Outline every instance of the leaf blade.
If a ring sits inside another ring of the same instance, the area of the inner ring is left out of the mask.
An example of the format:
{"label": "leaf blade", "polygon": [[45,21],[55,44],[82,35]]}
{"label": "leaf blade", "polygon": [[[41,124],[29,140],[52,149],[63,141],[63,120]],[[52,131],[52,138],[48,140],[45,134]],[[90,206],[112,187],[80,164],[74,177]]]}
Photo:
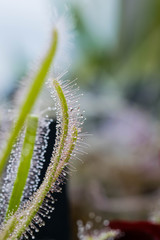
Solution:
{"label": "leaf blade", "polygon": [[[54,184],[62,172],[66,163],[68,162],[70,158],[75,147],[75,144],[77,140],[78,134],[78,130],[76,126],[73,126],[72,129],[71,140],[67,151],[64,159],[62,161],[61,156],[62,152],[64,148],[66,138],[67,138],[68,129],[69,121],[69,115],[67,102],[63,91],[60,85],[57,80],[53,80],[53,84],[55,88],[60,102],[62,114],[62,128],[63,128],[59,146],[59,148],[56,155],[52,157],[51,163],[50,164],[46,172],[45,178],[36,193],[35,193],[31,203],[29,204],[28,208],[24,209],[24,212],[17,216],[17,222],[16,231],[13,231],[13,239],[15,238],[19,238],[25,230],[26,226],[29,226],[30,223],[36,214],[43,202],[52,185]],[[24,218],[21,216],[25,216]]]}
{"label": "leaf blade", "polygon": [[25,136],[23,144],[21,156],[16,178],[14,184],[9,203],[6,215],[6,219],[8,219],[10,215],[10,213],[14,214],[15,212],[19,207],[21,199],[26,182],[28,175],[30,169],[31,161],[33,154],[36,137],[36,135],[38,124],[38,117],[33,115],[30,115],[27,120],[27,123]]}
{"label": "leaf blade", "polygon": [[53,59],[54,59],[56,52],[58,41],[58,35],[57,30],[54,30],[53,34],[53,38],[49,50],[46,55],[40,69],[37,73],[29,90],[27,96],[22,105],[20,110],[19,115],[12,130],[6,146],[3,151],[0,160],[0,176],[1,176],[6,165],[7,161],[12,149],[12,147],[28,115],[32,109],[33,106],[39,94],[49,70]]}

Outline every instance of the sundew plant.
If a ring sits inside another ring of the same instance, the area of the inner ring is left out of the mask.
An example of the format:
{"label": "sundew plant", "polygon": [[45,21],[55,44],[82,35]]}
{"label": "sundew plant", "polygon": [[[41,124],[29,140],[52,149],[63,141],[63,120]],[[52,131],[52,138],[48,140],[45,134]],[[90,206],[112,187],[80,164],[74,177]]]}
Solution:
{"label": "sundew plant", "polygon": [[[88,134],[82,132],[83,123],[85,119],[79,103],[81,95],[77,86],[76,80],[71,81],[63,79],[64,73],[56,77],[50,72],[54,67],[55,58],[58,53],[59,45],[61,41],[59,37],[61,34],[59,28],[59,23],[53,30],[50,45],[37,71],[34,76],[23,90],[22,87],[18,91],[17,98],[21,105],[12,111],[2,109],[2,118],[0,124],[0,129],[1,133],[0,138],[1,143],[0,156],[0,240],[10,240],[34,238],[41,227],[45,225],[45,218],[50,218],[50,214],[54,209],[54,204],[55,200],[53,196],[54,192],[61,192],[61,184],[65,182],[72,166],[71,160],[80,159],[77,155],[82,155],[86,152],[82,149],[87,146],[84,140]],[[46,83],[49,93],[54,103],[55,107],[49,107],[42,112],[55,111],[56,115],[56,137],[51,158],[42,183],[40,185],[40,176],[45,160],[45,154],[48,142],[48,137],[50,129],[49,127],[52,121],[49,117],[36,110],[37,102],[42,89]],[[86,227],[78,226],[78,238],[81,240],[103,240],[112,239],[117,235],[117,231],[110,231],[108,227],[101,231],[92,231],[86,224]]]}
{"label": "sundew plant", "polygon": [[[54,29],[50,46],[37,72],[32,80],[27,93],[23,100],[16,117],[12,122],[11,130],[8,134],[6,142],[0,144],[3,146],[1,150],[0,163],[1,188],[0,199],[0,240],[11,239],[26,239],[30,236],[35,239],[34,234],[39,231],[39,228],[45,224],[45,218],[49,218],[54,208],[54,199],[52,193],[61,191],[60,184],[65,181],[70,166],[69,159],[76,158],[76,154],[81,150],[81,144],[85,135],[82,131],[82,127],[84,118],[80,109],[79,100],[80,96],[75,81],[62,80],[60,77],[55,78],[51,77],[48,81],[48,74],[56,56],[59,39],[58,29]],[[52,98],[55,103],[56,119],[56,139],[50,163],[46,171],[44,179],[39,187],[39,176],[45,160],[44,155],[47,145],[47,141],[49,130],[49,125],[51,121],[47,116],[43,117],[34,113],[33,108],[45,82],[47,83]],[[3,131],[3,124],[1,128]]]}

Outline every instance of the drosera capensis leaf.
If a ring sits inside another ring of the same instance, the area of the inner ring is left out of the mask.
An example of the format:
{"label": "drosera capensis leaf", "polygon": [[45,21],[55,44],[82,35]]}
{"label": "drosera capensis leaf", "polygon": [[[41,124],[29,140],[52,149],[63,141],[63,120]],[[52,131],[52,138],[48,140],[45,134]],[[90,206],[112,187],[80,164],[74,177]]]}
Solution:
{"label": "drosera capensis leaf", "polygon": [[43,182],[38,190],[34,196],[33,195],[32,201],[29,206],[29,207],[24,210],[23,217],[21,217],[21,213],[18,217],[18,219],[16,229],[12,234],[12,238],[10,239],[18,239],[22,235],[26,228],[27,227],[28,227],[32,220],[34,218],[42,204],[46,196],[50,189],[62,172],[64,168],[65,164],[70,158],[71,154],[73,151],[77,138],[77,130],[74,126],[74,128],[69,149],[65,159],[59,163],[59,165],[56,170],[55,172],[54,170],[55,168],[50,165],[47,172]]}
{"label": "drosera capensis leaf", "polygon": [[[56,90],[59,101],[61,106],[62,116],[62,122],[61,124],[62,128],[61,135],[58,148],[57,148],[55,153],[52,157],[50,164],[46,172],[45,178],[44,179],[41,185],[37,191],[28,202],[23,210],[20,210],[15,213],[16,218],[16,222],[15,227],[12,233],[12,238],[10,239],[18,239],[22,235],[25,230],[30,224],[33,220],[43,203],[45,198],[51,189],[54,184],[56,184],[57,179],[58,179],[70,158],[74,149],[78,134],[78,130],[76,126],[72,126],[70,133],[71,133],[69,141],[69,144],[66,142],[67,134],[68,134],[69,116],[67,102],[65,96],[61,87],[57,80],[53,80],[53,84]],[[64,149],[65,144],[68,144],[68,147],[66,153],[65,151],[65,155],[62,154]],[[1,237],[0,240],[2,240]],[[62,156],[63,155],[63,159]]]}
{"label": "drosera capensis leaf", "polygon": [[53,34],[53,35],[50,47],[42,63],[40,68],[35,77],[32,83],[27,95],[20,109],[19,114],[15,123],[11,131],[10,136],[7,142],[6,146],[2,152],[2,154],[0,160],[0,176],[1,176],[8,160],[8,158],[11,152],[13,145],[17,138],[19,133],[23,126],[28,114],[30,113],[43,85],[50,68],[56,53],[58,41],[58,34],[56,29],[54,29]]}
{"label": "drosera capensis leaf", "polygon": [[0,240],[6,240],[10,239],[10,237],[9,239],[10,235],[14,229],[17,223],[17,220],[15,216],[13,215],[8,221],[6,226],[4,230],[1,234],[0,236]]}
{"label": "drosera capensis leaf", "polygon": [[9,202],[8,208],[6,214],[6,219],[8,219],[10,215],[10,213],[12,214],[16,213],[15,212],[19,207],[24,188],[27,180],[28,174],[30,169],[31,161],[33,154],[36,137],[37,130],[38,126],[38,117],[35,115],[29,115],[26,124],[26,130],[23,144],[22,149],[20,161],[18,169],[16,178],[14,183],[13,188]]}
{"label": "drosera capensis leaf", "polygon": [[72,134],[72,135],[70,143],[69,148],[64,159],[65,160],[62,160],[58,167],[56,172],[55,173],[53,177],[54,181],[56,181],[56,180],[60,175],[63,168],[66,163],[68,163],[68,162],[71,157],[71,155],[73,151],[74,150],[78,135],[78,131],[76,127],[74,126],[73,125]]}
{"label": "drosera capensis leaf", "polygon": [[[36,192],[24,203],[23,207],[18,209],[7,221],[5,221],[0,230],[0,240],[8,240],[19,239],[23,235],[24,239],[28,238],[28,233],[33,239],[33,231],[37,231],[37,227],[38,228],[44,225],[44,217],[49,217],[48,214],[52,212],[54,208],[53,205],[54,201],[54,197],[52,195],[53,192],[60,192],[61,188],[60,184],[65,181],[70,158],[74,157],[80,145],[78,141],[82,141],[81,128],[82,123],[83,125],[82,117],[80,111],[80,107],[78,102],[73,95],[73,88],[68,81],[63,83],[60,79],[55,79],[50,83],[53,90],[53,97],[56,101],[57,128],[56,139],[51,160],[46,172],[45,177],[42,183]],[[2,237],[7,235],[6,231],[10,232],[8,238]],[[71,94],[69,94],[69,89],[71,89]]]}
{"label": "drosera capensis leaf", "polygon": [[59,149],[56,161],[55,162],[55,166],[54,166],[56,170],[56,168],[59,162],[63,148],[64,148],[64,146],[68,131],[68,126],[69,120],[68,107],[67,102],[62,89],[60,85],[56,79],[54,79],[53,82],[53,84],[57,93],[61,106],[62,114],[62,120],[63,118],[62,125],[62,133],[60,142],[59,147]]}

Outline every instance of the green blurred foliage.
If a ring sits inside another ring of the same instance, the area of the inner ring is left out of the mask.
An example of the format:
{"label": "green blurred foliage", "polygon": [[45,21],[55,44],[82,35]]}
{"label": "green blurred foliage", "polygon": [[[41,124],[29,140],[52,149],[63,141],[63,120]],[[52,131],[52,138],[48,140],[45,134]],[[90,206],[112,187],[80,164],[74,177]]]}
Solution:
{"label": "green blurred foliage", "polygon": [[[82,85],[88,89],[99,89],[99,92],[103,91],[112,81],[119,90],[127,101],[134,102],[147,109],[158,116],[160,107],[159,99],[160,93],[160,73],[159,69],[160,61],[160,8],[160,4],[159,0],[144,0],[140,1],[124,0],[119,1],[114,1],[112,12],[116,15],[109,18],[111,18],[110,24],[113,29],[115,38],[109,43],[106,36],[106,44],[99,44],[97,39],[98,29],[97,30],[97,35],[93,36],[93,32],[89,31],[87,20],[84,16],[84,11],[85,5],[80,7],[74,3],[72,6],[72,11],[75,19],[77,32],[77,46],[79,49],[77,52],[77,60],[73,68],[73,75],[78,76]],[[103,12],[106,8],[106,15],[111,1],[103,1],[104,7]],[[100,14],[95,13],[95,17],[100,24],[103,19],[99,18]],[[89,15],[93,9],[87,9]],[[93,4],[97,4],[98,8],[98,1],[94,1]],[[94,28],[94,25],[90,25],[90,28]],[[108,23],[106,21],[106,28]]]}

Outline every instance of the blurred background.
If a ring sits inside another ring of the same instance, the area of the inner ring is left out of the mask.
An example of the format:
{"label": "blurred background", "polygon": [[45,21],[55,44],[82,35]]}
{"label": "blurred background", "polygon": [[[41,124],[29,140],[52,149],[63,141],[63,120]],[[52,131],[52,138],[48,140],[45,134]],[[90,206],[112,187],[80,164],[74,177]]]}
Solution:
{"label": "blurred background", "polygon": [[[1,102],[12,101],[12,96],[20,80],[25,77],[30,68],[42,54],[46,48],[46,40],[53,21],[59,15],[63,17],[63,26],[67,26],[69,35],[64,35],[66,41],[64,45],[65,49],[57,59],[57,71],[61,73],[61,67],[68,70],[67,78],[73,79],[77,77],[81,90],[84,94],[81,102],[82,108],[86,111],[85,115],[86,119],[84,131],[92,134],[87,141],[90,146],[87,150],[88,154],[82,157],[83,163],[75,161],[77,172],[73,172],[69,178],[68,189],[68,194],[71,217],[71,223],[74,239],[76,239],[77,229],[76,221],[80,219],[87,221],[93,213],[103,219],[147,219],[151,217],[153,211],[159,206],[160,190],[160,67],[160,0],[83,0],[79,1],[69,0],[50,1],[45,0],[11,1],[0,0],[0,96]],[[98,223],[101,218],[97,218]]]}

